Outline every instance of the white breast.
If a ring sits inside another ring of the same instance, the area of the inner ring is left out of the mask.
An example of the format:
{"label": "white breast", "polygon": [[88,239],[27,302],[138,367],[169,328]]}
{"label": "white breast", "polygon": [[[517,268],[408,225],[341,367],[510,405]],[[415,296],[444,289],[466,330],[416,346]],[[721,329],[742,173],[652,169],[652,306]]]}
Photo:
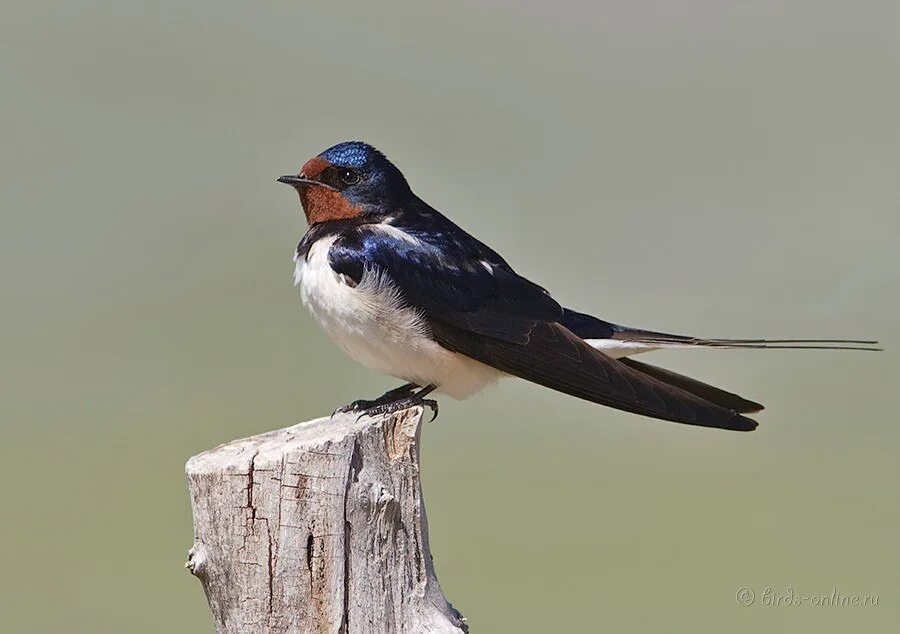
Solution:
{"label": "white breast", "polygon": [[404,306],[400,294],[387,275],[377,270],[366,270],[358,285],[336,273],[328,263],[328,252],[337,237],[329,236],[314,243],[305,257],[295,258],[296,265],[294,278],[304,304],[318,323],[347,354],[360,363],[374,370],[420,385],[435,384],[439,390],[455,398],[466,398],[499,379],[504,374],[488,366],[442,347],[430,337],[427,324],[417,311]]}

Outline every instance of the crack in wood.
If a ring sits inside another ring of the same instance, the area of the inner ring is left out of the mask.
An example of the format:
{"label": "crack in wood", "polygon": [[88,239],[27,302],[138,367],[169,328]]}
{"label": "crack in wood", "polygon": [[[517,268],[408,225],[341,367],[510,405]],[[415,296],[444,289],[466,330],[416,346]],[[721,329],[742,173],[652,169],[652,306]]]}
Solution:
{"label": "crack in wood", "polygon": [[[418,407],[405,412],[356,420],[353,416],[335,416],[227,444],[192,458],[186,465],[196,532],[190,561],[204,587],[218,632],[411,632],[466,632],[466,621],[443,597],[431,563],[418,468],[418,446],[422,412]],[[246,486],[239,486],[230,476],[243,476]]]}

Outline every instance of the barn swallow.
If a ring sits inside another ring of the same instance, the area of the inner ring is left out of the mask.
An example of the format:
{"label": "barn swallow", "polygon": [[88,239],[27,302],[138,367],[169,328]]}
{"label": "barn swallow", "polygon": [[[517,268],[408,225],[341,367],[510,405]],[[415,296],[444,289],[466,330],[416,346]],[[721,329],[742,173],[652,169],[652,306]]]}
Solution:
{"label": "barn swallow", "polygon": [[358,400],[338,410],[371,414],[391,412],[417,404],[428,406],[437,414],[437,402],[424,398],[435,390],[458,399],[469,397],[504,377],[515,376],[582,399],[645,416],[692,425],[743,431],[755,430],[757,422],[743,415],[763,410],[763,405],[683,375],[631,359],[633,355],[663,348],[809,348],[874,350],[875,341],[824,339],[706,339],[622,326],[561,306],[545,289],[517,274],[503,258],[415,195],[400,170],[375,148],[359,141],[337,144],[306,162],[298,173],[277,178],[297,191],[309,228],[296,249],[294,278],[303,302],[316,321],[348,355],[365,366],[407,382],[374,400]]}

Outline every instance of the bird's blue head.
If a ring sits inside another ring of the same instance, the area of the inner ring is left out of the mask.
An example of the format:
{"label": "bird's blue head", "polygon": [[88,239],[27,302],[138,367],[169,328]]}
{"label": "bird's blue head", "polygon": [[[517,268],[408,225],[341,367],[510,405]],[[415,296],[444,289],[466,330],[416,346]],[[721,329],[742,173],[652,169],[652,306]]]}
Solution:
{"label": "bird's blue head", "polygon": [[305,214],[310,225],[333,220],[359,217],[365,215],[388,213],[406,204],[413,195],[403,174],[378,150],[364,142],[350,141],[333,146],[305,163],[297,175],[281,176],[278,181],[292,186],[298,191]]}

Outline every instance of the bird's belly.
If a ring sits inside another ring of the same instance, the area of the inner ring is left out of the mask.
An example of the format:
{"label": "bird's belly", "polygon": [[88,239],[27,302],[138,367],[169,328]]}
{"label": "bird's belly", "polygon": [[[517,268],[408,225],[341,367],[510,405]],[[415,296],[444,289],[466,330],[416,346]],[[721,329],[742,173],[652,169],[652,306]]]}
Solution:
{"label": "bird's belly", "polygon": [[295,271],[295,282],[299,287],[303,303],[320,326],[350,357],[369,368],[419,385],[437,384],[439,390],[455,398],[465,398],[481,390],[503,376],[501,372],[467,357],[443,348],[431,337],[427,324],[416,311],[403,305],[398,292],[386,276],[376,271],[367,271],[358,285],[335,273],[328,262],[327,255],[334,238],[329,236],[312,245],[307,257],[297,259]]}

